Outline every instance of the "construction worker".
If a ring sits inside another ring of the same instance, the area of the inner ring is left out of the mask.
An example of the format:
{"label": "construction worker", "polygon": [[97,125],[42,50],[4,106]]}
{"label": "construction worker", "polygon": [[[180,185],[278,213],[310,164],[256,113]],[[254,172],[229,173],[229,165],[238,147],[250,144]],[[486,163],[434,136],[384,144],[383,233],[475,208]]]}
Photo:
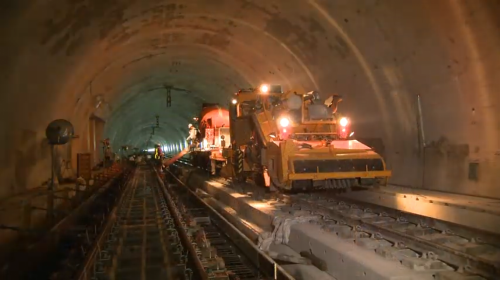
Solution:
{"label": "construction worker", "polygon": [[225,137],[224,135],[221,135],[220,138],[221,139],[220,144],[221,148],[225,148],[226,144]]}
{"label": "construction worker", "polygon": [[154,159],[159,160],[160,158],[161,151],[161,147],[160,144],[155,144],[155,150]]}
{"label": "construction worker", "polygon": [[188,143],[190,146],[191,150],[195,148],[197,144],[197,136],[198,130],[191,124],[188,125],[189,131],[189,135],[187,139],[186,139]]}
{"label": "construction worker", "polygon": [[135,166],[136,166],[136,165],[135,161],[136,157],[134,154],[129,157],[129,162],[132,167]]}
{"label": "construction worker", "polygon": [[155,151],[154,158],[157,165],[160,170],[161,170],[163,157],[164,155],[160,144],[156,144],[155,147]]}
{"label": "construction worker", "polygon": [[325,105],[332,109],[332,114],[334,114],[337,112],[338,108],[338,104],[343,101],[342,96],[335,94],[326,99],[325,101]]}

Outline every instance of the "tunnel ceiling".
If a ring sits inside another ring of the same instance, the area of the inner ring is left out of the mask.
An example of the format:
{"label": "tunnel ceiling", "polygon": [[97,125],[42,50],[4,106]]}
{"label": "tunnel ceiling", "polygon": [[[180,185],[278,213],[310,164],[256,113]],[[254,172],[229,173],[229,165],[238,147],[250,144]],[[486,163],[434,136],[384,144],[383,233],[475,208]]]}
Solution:
{"label": "tunnel ceiling", "polygon": [[[321,59],[315,52],[328,48],[328,41],[315,38],[326,31],[317,21],[318,14],[301,12],[312,7],[307,1],[295,1],[292,6],[283,2],[249,1],[136,1],[117,0],[113,1],[52,1],[39,8],[51,11],[49,18],[42,18],[40,43],[54,57],[73,57],[74,67],[66,85],[61,85],[62,91],[73,94],[66,97],[64,103],[101,104],[95,114],[107,120],[106,134],[116,146],[126,143],[137,145],[149,138],[151,126],[155,124],[155,115],[159,114],[161,126],[169,129],[154,131],[167,141],[179,141],[185,137],[188,124],[200,109],[202,101],[217,102],[225,107],[230,96],[239,89],[256,86],[263,82],[281,84],[287,88],[304,87],[310,89],[318,86],[310,63]],[[172,107],[166,108],[166,86],[171,86]],[[88,113],[86,108],[76,112],[84,115]]]}
{"label": "tunnel ceiling", "polygon": [[[88,120],[92,114],[107,121],[103,137],[110,137],[115,149],[124,144],[143,145],[149,138],[157,114],[162,127],[155,131],[154,142],[178,142],[186,137],[187,125],[198,112],[202,102],[217,102],[224,106],[236,90],[265,83],[282,84],[285,90],[318,90],[326,95],[335,93],[345,96],[339,111],[351,117],[357,136],[377,146],[394,172],[393,181],[408,184],[427,180],[436,189],[480,190],[481,195],[490,192],[500,177],[496,172],[500,166],[500,122],[499,105],[500,33],[500,1],[490,0],[287,0],[104,0],[3,1],[0,5],[2,42],[0,81],[3,124],[6,134],[0,139],[5,152],[0,154],[4,174],[10,179],[13,169],[22,170],[29,156],[25,150],[28,144],[35,150],[41,147],[39,142],[48,123],[57,118],[68,118],[82,138],[88,135]],[[423,136],[427,144],[426,179],[415,168],[423,163],[420,156]],[[469,162],[480,163],[481,180],[471,180],[468,175]],[[172,107],[166,108],[166,85],[185,90],[172,90]],[[32,168],[43,172],[41,161],[47,155],[38,151]],[[417,113],[417,94],[421,97],[422,116]],[[418,127],[420,118],[425,126]]]}

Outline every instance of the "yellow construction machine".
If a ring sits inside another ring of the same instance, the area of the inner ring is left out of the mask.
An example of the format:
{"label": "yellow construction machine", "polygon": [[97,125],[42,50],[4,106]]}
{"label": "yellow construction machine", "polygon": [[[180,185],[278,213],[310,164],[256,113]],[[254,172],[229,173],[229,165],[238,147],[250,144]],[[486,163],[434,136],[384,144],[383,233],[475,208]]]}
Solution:
{"label": "yellow construction machine", "polygon": [[221,175],[227,178],[232,178],[239,182],[243,182],[250,178],[267,187],[285,190],[302,190],[348,188],[354,185],[385,185],[391,174],[387,169],[384,159],[369,147],[354,139],[350,126],[350,120],[337,113],[337,107],[342,98],[336,95],[323,99],[317,91],[302,93],[294,91],[283,92],[280,86],[263,85],[256,89],[241,90],[233,97],[229,111],[231,147],[223,149],[223,156],[228,160],[221,171]]}

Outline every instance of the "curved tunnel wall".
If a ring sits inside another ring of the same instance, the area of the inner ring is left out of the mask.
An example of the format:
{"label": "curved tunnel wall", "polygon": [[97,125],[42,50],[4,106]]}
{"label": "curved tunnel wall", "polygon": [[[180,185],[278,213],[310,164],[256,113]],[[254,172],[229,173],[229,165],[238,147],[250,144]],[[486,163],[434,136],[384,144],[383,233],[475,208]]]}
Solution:
{"label": "curved tunnel wall", "polygon": [[[372,0],[328,1],[313,0],[267,1],[234,0],[150,1],[143,0],[29,1],[2,2],[3,65],[0,78],[3,136],[0,140],[0,175],[2,196],[33,188],[49,177],[48,147],[44,141],[44,127],[55,118],[67,118],[74,124],[79,138],[68,148],[60,148],[62,158],[68,159],[76,153],[97,149],[90,136],[111,137],[115,150],[124,144],[141,143],[147,139],[156,114],[160,115],[163,129],[157,132],[156,140],[170,142],[184,139],[186,132],[185,128],[203,101],[226,103],[230,95],[238,89],[266,82],[282,84],[285,89],[319,90],[324,93],[337,93],[345,96],[340,110],[353,119],[356,135],[381,151],[394,172],[393,183],[439,190],[500,198],[500,190],[495,185],[499,180],[500,139],[499,82],[496,78],[500,64],[500,21],[495,17],[500,11],[499,1],[462,1]],[[426,146],[424,154],[419,147],[416,95],[421,95]],[[172,108],[165,108],[165,83],[190,92],[172,91]],[[88,120],[94,114],[107,120],[106,126],[96,127]],[[469,173],[470,163],[477,163],[477,174]],[[94,108],[101,98],[101,108]]]}

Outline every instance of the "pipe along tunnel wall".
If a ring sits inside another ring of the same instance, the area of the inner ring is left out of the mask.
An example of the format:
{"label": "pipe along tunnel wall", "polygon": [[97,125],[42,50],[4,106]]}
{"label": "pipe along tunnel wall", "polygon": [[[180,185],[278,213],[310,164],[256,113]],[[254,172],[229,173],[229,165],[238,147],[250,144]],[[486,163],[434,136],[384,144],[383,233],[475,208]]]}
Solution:
{"label": "pipe along tunnel wall", "polygon": [[[2,135],[0,139],[0,196],[6,197],[38,186],[50,176],[49,154],[44,135],[45,126],[54,119],[66,118],[74,124],[78,137],[70,145],[60,148],[60,157],[75,164],[76,152],[92,152],[97,163],[101,147],[98,140],[109,137],[116,152],[124,144],[145,147],[157,113],[160,117],[160,127],[152,138],[153,142],[178,143],[187,135],[187,125],[203,101],[225,103],[237,89],[265,83],[280,84],[286,89],[291,88],[341,94],[345,97],[340,110],[352,118],[357,136],[376,147],[382,146],[384,155],[394,174],[392,183],[445,191],[500,198],[500,190],[495,185],[500,179],[498,171],[500,155],[499,134],[500,115],[497,72],[500,66],[499,2],[492,0],[396,1],[355,0],[351,1],[205,0],[176,1],[172,0],[50,1],[10,1],[0,4],[2,44],[0,78],[0,107]],[[423,128],[427,145],[424,159],[418,132],[416,95],[421,95]],[[165,85],[172,86],[172,108],[165,105]],[[106,121],[105,125],[90,120],[92,115]]]}

